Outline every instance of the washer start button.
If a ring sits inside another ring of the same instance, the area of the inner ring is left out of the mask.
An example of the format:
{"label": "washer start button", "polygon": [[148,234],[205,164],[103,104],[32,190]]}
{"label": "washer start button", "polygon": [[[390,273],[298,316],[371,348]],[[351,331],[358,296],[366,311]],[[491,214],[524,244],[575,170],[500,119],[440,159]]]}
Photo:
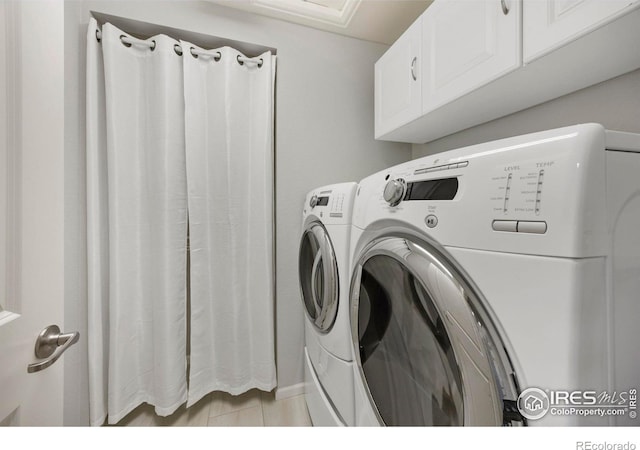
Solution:
{"label": "washer start button", "polygon": [[436,216],[432,214],[431,214],[425,217],[425,224],[428,226],[426,227],[432,228],[436,227],[438,223],[438,220]]}

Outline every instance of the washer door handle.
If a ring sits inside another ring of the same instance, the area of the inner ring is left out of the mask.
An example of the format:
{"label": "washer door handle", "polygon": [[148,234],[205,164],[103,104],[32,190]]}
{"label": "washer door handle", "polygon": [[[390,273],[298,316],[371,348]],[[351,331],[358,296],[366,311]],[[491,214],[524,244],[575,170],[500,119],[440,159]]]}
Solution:
{"label": "washer door handle", "polygon": [[318,299],[317,284],[316,285],[317,277],[317,273],[321,265],[322,257],[322,251],[317,251],[312,268],[311,277],[311,290],[313,302],[315,307],[316,317],[320,316],[322,312],[322,306]]}

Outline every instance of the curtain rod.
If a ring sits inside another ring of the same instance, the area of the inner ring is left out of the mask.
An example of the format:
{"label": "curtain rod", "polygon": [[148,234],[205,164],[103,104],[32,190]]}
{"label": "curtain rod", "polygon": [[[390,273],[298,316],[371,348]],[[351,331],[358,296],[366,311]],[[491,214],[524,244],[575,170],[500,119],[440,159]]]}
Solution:
{"label": "curtain rod", "polygon": [[[133,45],[139,45],[148,47],[151,51],[155,50],[156,44],[155,40],[148,41],[124,35],[120,35],[120,40],[126,47],[130,47]],[[198,58],[199,56],[212,57],[216,62],[220,60],[222,56],[219,51],[210,51],[197,49],[194,47],[190,47],[189,51],[194,58]],[[240,65],[244,65],[246,63],[251,63],[256,64],[259,69],[264,64],[263,58],[249,58],[241,55],[237,55],[237,60]],[[181,45],[176,43],[174,46],[174,50],[177,55],[182,56],[183,52]],[[96,38],[99,43],[101,43],[102,37],[100,29],[96,29]]]}

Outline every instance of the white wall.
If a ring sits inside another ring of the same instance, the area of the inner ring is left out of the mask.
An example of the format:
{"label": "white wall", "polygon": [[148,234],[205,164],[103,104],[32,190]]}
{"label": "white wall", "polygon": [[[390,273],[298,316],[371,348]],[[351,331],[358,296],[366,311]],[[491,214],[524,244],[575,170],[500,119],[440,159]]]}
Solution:
{"label": "white wall", "polygon": [[412,156],[416,158],[427,155],[474,144],[512,136],[581,123],[593,122],[600,123],[607,129],[640,133],[640,69],[626,74],[511,115],[482,124],[422,145],[413,145]]}
{"label": "white wall", "polygon": [[[168,1],[156,2],[124,1],[65,1],[65,192],[66,200],[65,223],[65,290],[66,298],[65,325],[86,333],[86,289],[84,112],[85,35],[90,10],[98,12],[277,48],[278,58],[276,108],[276,279],[277,360],[279,388],[295,385],[303,381],[303,311],[299,295],[297,263],[302,203],[306,192],[320,185],[358,179],[389,166],[408,160],[411,155],[410,145],[373,141],[373,64],[387,48],[383,45],[352,39],[202,2]],[[82,339],[80,351],[65,361],[65,425],[83,425],[88,420],[86,339]]]}
{"label": "white wall", "polygon": [[[7,307],[5,283],[6,269],[7,209],[7,190],[8,186],[7,179],[7,116],[6,106],[7,100],[7,95],[6,74],[7,70],[6,55],[7,51],[6,46],[9,45],[6,38],[0,41],[0,312]],[[0,2],[0,24],[5,25],[6,18],[4,2]]]}
{"label": "white wall", "polygon": [[84,78],[86,46],[84,39],[87,29],[82,30],[81,22],[87,19],[83,17],[81,3],[75,2],[65,2],[64,9],[64,118],[64,139],[65,143],[64,162],[64,191],[65,201],[64,222],[64,252],[65,302],[64,313],[65,329],[79,331],[80,339],[75,346],[77,351],[64,354],[64,414],[63,423],[70,426],[89,425],[88,386],[87,330],[86,209],[86,178],[84,146],[85,114],[84,102],[85,82]]}

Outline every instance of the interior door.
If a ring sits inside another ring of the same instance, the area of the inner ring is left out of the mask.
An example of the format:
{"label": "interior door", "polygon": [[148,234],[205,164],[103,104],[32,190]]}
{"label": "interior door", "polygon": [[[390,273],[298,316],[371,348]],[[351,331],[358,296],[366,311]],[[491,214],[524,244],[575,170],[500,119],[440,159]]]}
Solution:
{"label": "interior door", "polygon": [[34,346],[39,333],[50,324],[63,325],[63,268],[64,182],[63,175],[64,153],[64,98],[63,1],[1,1],[0,6],[0,31],[5,34],[0,40],[0,134],[0,215],[0,271],[0,425],[34,425],[45,426],[62,424],[63,368],[61,361],[44,370],[33,373],[26,372],[28,365],[38,361],[34,354]]}
{"label": "interior door", "polygon": [[351,295],[352,338],[355,346],[357,369],[369,398],[381,424],[405,426],[494,425],[511,424],[512,416],[504,411],[505,405],[515,405],[517,390],[513,380],[514,374],[504,348],[484,311],[479,297],[441,250],[433,244],[415,237],[396,235],[376,239],[357,261]]}

